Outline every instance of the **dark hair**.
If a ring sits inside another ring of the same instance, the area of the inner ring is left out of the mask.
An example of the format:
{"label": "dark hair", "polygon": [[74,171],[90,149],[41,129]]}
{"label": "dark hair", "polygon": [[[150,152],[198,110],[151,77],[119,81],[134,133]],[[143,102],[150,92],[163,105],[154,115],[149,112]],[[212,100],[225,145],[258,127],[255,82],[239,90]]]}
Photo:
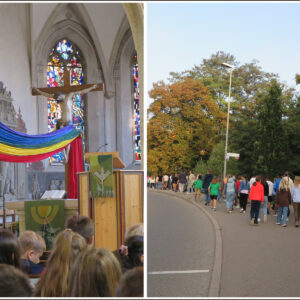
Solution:
{"label": "dark hair", "polygon": [[135,235],[136,236],[132,236],[126,240],[124,244],[128,247],[128,254],[121,254],[121,260],[122,270],[124,274],[127,270],[128,270],[138,266],[143,266],[143,264],[141,260],[141,256],[143,255],[144,251],[143,247],[144,245],[144,238],[143,236]]}
{"label": "dark hair", "polygon": [[77,232],[78,233],[85,238],[86,242],[89,243],[91,238],[94,234],[94,225],[93,221],[89,218],[85,216],[76,215],[66,220],[66,228],[72,229],[73,232]]}
{"label": "dark hair", "polygon": [[260,176],[256,176],[255,179],[255,183],[254,181],[253,185],[256,186],[256,183],[261,181],[261,177]]}
{"label": "dark hair", "polygon": [[0,266],[0,297],[30,297],[32,294],[32,289],[30,285],[29,279],[27,277],[22,271],[11,265],[1,263]]}
{"label": "dark hair", "polygon": [[202,180],[202,175],[198,175],[198,180]]}
{"label": "dark hair", "polygon": [[18,268],[20,268],[20,247],[19,242],[17,238],[12,232],[5,230],[0,230],[0,263],[3,263],[12,265]]}
{"label": "dark hair", "polygon": [[261,177],[261,181],[262,185],[265,185],[266,183],[266,178],[263,174]]}
{"label": "dark hair", "polygon": [[143,287],[143,278],[144,280],[143,271],[143,267],[139,266],[141,267],[136,267],[126,272],[122,277],[117,289],[116,294],[117,297],[142,297],[144,296]]}

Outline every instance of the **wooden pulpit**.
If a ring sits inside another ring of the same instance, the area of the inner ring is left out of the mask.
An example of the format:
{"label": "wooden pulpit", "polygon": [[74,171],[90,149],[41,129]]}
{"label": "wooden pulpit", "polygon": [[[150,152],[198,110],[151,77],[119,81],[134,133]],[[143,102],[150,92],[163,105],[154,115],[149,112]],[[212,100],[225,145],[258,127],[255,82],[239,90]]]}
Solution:
{"label": "wooden pulpit", "polygon": [[94,153],[85,153],[86,161],[89,162],[92,155],[107,155],[111,154],[113,158],[114,197],[110,198],[104,197],[91,198],[90,193],[89,172],[82,172],[78,173],[79,214],[93,218],[95,226],[95,247],[99,248],[104,247],[114,251],[123,243],[126,230],[132,225],[143,221],[143,206],[144,184],[143,186],[144,174],[142,170],[122,170],[126,167],[119,157],[118,152],[94,152]]}

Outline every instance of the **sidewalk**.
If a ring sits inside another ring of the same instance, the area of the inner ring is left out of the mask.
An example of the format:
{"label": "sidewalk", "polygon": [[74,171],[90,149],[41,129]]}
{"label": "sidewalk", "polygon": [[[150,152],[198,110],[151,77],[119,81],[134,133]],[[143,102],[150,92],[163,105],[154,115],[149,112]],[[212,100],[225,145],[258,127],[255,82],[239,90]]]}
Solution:
{"label": "sidewalk", "polygon": [[[260,222],[258,226],[250,226],[250,205],[247,206],[247,210],[245,214],[239,213],[240,209],[236,209],[230,214],[226,213],[225,201],[218,202],[216,211],[204,205],[203,196],[200,203],[197,206],[208,213],[219,224],[222,240],[222,267],[220,289],[219,297],[300,297],[299,275],[300,267],[300,228],[294,227],[294,218],[293,207],[289,206],[291,211],[287,228],[275,225],[276,219],[273,215],[272,209],[266,223]],[[194,202],[194,195],[188,194],[181,194],[170,191],[161,191],[163,192],[176,194],[188,201]]]}

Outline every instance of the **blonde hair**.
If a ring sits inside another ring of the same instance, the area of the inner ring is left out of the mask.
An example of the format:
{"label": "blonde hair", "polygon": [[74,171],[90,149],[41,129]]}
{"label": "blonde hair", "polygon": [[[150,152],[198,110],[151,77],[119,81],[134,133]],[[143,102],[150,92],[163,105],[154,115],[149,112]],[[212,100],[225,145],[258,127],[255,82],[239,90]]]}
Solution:
{"label": "blonde hair", "polygon": [[126,231],[125,236],[125,240],[127,240],[131,237],[135,235],[137,235],[144,236],[144,232],[143,223],[137,223],[133,225]]}
{"label": "blonde hair", "polygon": [[66,229],[57,235],[55,243],[50,256],[48,260],[45,268],[45,272],[42,276],[36,287],[35,296],[46,297],[62,297],[66,296],[67,291],[68,287],[68,279],[72,263],[82,250],[86,248],[87,244],[85,239],[79,234],[74,232],[70,229]]}
{"label": "blonde hair", "polygon": [[287,177],[283,177],[281,181],[280,180],[279,190],[284,190],[288,191],[289,189],[289,181]]}
{"label": "blonde hair", "polygon": [[46,250],[46,245],[45,241],[40,235],[33,231],[28,230],[26,231],[25,231],[20,235],[18,239],[20,244],[21,255],[24,255],[27,251],[32,250],[33,250],[36,252],[40,252],[40,253]]}
{"label": "blonde hair", "polygon": [[73,297],[115,297],[116,290],[122,275],[120,263],[112,252],[104,248],[97,249],[92,247],[89,247],[78,256],[71,270],[70,277],[71,284],[68,289],[68,296]]}

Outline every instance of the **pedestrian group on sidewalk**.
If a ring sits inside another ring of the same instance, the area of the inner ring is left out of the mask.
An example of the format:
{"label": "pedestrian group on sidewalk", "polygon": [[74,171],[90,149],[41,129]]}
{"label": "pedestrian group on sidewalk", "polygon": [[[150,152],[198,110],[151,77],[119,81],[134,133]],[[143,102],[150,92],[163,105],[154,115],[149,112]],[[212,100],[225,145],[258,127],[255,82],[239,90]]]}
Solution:
{"label": "pedestrian group on sidewalk", "polygon": [[227,176],[222,183],[221,177],[213,176],[212,171],[209,169],[203,178],[201,173],[195,176],[191,170],[187,176],[183,170],[178,174],[166,175],[148,176],[147,181],[148,188],[157,189],[170,190],[181,193],[194,194],[194,198],[195,202],[200,202],[202,193],[204,196],[204,203],[206,206],[210,204],[212,210],[217,210],[217,202],[220,202],[222,197],[222,185],[223,187],[223,197],[226,202],[226,212],[230,214],[234,208],[240,209],[240,213],[246,214],[248,199],[250,202],[250,225],[257,226],[261,220],[260,215],[261,210],[263,214],[263,221],[267,223],[267,215],[271,213],[271,207],[274,211],[274,215],[276,218],[276,224],[286,227],[290,213],[289,207],[292,203],[294,210],[295,226],[299,228],[300,208],[300,176],[295,176],[294,181],[290,178],[288,170],[283,175],[279,174],[274,180],[274,184],[267,176],[252,176],[248,182],[247,176],[243,175],[235,177],[231,175]]}

